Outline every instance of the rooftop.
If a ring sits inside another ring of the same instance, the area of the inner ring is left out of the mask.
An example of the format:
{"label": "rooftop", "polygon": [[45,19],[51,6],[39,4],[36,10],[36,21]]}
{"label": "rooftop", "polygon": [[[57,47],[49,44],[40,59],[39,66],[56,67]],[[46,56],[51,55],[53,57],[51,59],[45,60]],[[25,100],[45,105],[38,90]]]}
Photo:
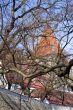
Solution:
{"label": "rooftop", "polygon": [[[73,107],[69,106],[56,105],[52,104],[46,104],[44,103],[31,98],[29,98],[26,96],[21,95],[7,90],[0,88],[0,110],[30,110],[28,109],[33,110],[73,110]],[[73,95],[72,98],[70,96],[71,101],[73,99]]]}

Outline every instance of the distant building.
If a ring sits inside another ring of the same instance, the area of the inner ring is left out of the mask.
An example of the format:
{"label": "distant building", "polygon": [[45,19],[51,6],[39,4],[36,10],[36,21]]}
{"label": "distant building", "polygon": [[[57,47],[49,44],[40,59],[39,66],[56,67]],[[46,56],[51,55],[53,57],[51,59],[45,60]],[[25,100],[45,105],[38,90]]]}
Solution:
{"label": "distant building", "polygon": [[46,27],[44,30],[44,31],[40,39],[37,44],[36,48],[35,49],[35,55],[38,57],[42,57],[46,58],[50,60],[50,58],[54,58],[51,60],[54,61],[53,59],[56,59],[56,63],[58,59],[59,60],[60,58],[60,63],[62,61],[64,63],[68,62],[67,61],[67,59],[65,58],[59,43],[58,39],[53,35],[53,31],[50,27]]}
{"label": "distant building", "polygon": [[51,28],[46,28],[43,33],[40,40],[39,41],[36,47],[35,54],[38,56],[45,56],[55,54],[60,54],[61,48],[60,50],[60,46],[56,37],[54,36],[52,31]]}

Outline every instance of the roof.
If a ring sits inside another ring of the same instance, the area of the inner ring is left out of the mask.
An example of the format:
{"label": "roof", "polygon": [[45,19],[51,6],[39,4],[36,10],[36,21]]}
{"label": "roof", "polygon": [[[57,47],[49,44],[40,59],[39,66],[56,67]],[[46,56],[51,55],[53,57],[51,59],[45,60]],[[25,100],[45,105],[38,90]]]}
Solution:
{"label": "roof", "polygon": [[0,110],[30,110],[28,109],[33,110],[73,110],[73,107],[69,106],[65,106],[50,104],[46,104],[40,101],[34,100],[36,99],[29,98],[26,96],[21,95],[16,93],[14,93],[10,91],[0,88]]}
{"label": "roof", "polygon": [[30,99],[26,96],[21,95],[7,90],[0,88],[0,110],[30,110],[28,109],[33,110],[49,110],[49,109],[48,105],[34,99]]}

